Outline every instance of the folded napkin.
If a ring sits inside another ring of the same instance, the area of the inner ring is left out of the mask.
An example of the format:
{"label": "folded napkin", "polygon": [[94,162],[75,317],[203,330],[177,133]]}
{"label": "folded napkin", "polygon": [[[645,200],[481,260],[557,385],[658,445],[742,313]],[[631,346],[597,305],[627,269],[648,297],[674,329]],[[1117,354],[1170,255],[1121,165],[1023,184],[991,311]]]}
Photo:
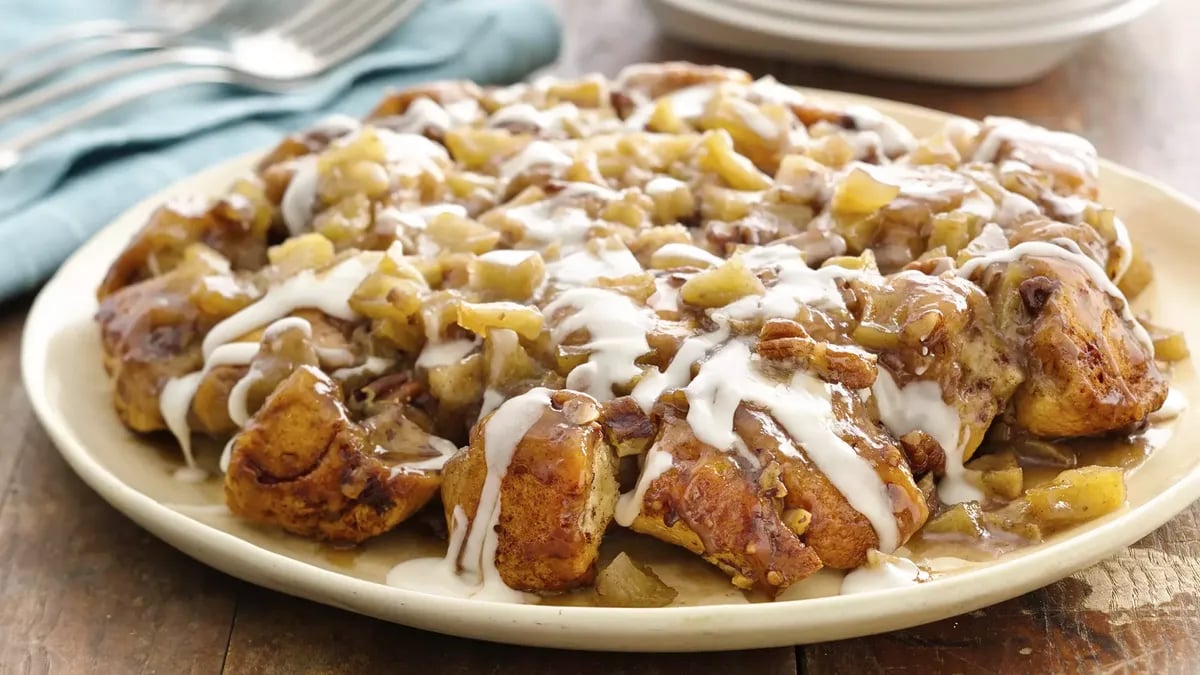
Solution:
{"label": "folded napkin", "polygon": [[[285,95],[262,94],[222,85],[191,85],[153,96],[30,150],[16,167],[0,174],[0,299],[7,299],[37,286],[76,248],[130,205],[162,188],[201,169],[250,150],[270,147],[289,131],[299,129],[334,111],[363,116],[387,90],[424,81],[453,78],[495,84],[513,82],[557,57],[560,30],[553,12],[540,0],[425,0],[422,6],[391,35],[371,50],[328,74],[313,85]],[[64,22],[99,17],[129,15],[136,3],[109,0],[80,3],[69,0],[46,0],[0,11],[0,45],[11,47]],[[0,138],[5,138],[76,104],[76,99],[0,127]],[[124,86],[119,82],[103,92]]]}

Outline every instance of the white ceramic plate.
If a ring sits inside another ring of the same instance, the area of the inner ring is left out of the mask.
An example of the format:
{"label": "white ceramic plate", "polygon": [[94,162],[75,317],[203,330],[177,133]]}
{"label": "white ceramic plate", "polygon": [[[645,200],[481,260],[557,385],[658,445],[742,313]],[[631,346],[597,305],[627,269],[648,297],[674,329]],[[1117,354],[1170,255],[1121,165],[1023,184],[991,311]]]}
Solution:
{"label": "white ceramic plate", "polygon": [[[1158,527],[1200,496],[1200,415],[1183,415],[1174,438],[1128,477],[1128,506],[1121,511],[994,562],[973,566],[919,586],[877,593],[749,604],[713,569],[693,557],[643,538],[637,557],[655,566],[692,606],[644,609],[482,603],[397,589],[382,584],[386,571],[402,558],[439,553],[410,526],[370,542],[355,554],[335,553],[309,541],[243,523],[223,510],[219,481],[193,486],[170,478],[180,461],[177,450],[136,437],[123,429],[110,407],[109,386],[101,365],[93,291],[109,263],[157,203],[169,195],[218,192],[254,160],[243,156],[200,173],[133,207],[79,250],[44,289],[30,312],[23,337],[22,372],[35,411],[71,466],[106,500],[160,538],[201,561],[253,583],[394,622],[455,635],[537,646],[604,650],[679,651],[754,648],[831,640],[903,628],[974,610],[1043,586],[1116,552]],[[1105,163],[1101,180],[1106,200],[1118,208],[1135,236],[1151,253],[1158,272],[1157,288],[1145,294],[1162,320],[1193,335],[1200,335],[1200,312],[1195,311],[1200,279],[1194,252],[1200,249],[1200,207],[1172,190],[1122,168]],[[929,133],[946,115],[897,103],[821,92],[830,99],[874,105],[921,133]],[[821,574],[789,591],[789,597],[821,596],[837,589],[837,578]],[[1177,369],[1175,384],[1193,401],[1200,401],[1200,387],[1188,364]],[[203,457],[215,464],[216,447]]]}
{"label": "white ceramic plate", "polygon": [[987,86],[1010,85],[1032,81],[1057,66],[1083,45],[1089,37],[1133,21],[1161,0],[1127,0],[1074,21],[1042,23],[1009,28],[953,31],[884,29],[796,20],[723,0],[646,0],[664,31],[682,40],[732,51],[798,60],[828,63],[865,71],[939,82]]}
{"label": "white ceramic plate", "polygon": [[997,6],[969,4],[958,7],[884,6],[865,6],[821,0],[725,0],[725,4],[736,6],[741,5],[752,11],[768,12],[779,16],[804,21],[865,27],[870,29],[937,31],[961,30],[970,31],[1024,28],[1036,24],[1078,22],[1090,13],[1105,10],[1122,4],[1123,0],[1068,0],[1064,2],[1019,4],[1013,3]]}

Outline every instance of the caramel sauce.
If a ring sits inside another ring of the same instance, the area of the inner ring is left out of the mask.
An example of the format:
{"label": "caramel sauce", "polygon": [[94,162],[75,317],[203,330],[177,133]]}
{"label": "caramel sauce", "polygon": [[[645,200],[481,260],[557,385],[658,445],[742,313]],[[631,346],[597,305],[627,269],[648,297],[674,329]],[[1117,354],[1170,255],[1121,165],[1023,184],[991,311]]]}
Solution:
{"label": "caramel sauce", "polygon": [[[1170,437],[1171,425],[1167,423],[1152,426],[1135,434],[1096,438],[1072,439],[1050,443],[986,442],[975,455],[976,459],[987,455],[1012,450],[1022,469],[1023,491],[1049,484],[1063,471],[1086,466],[1119,467],[1129,474],[1144,462],[1156,448],[1165,444]],[[958,534],[933,534],[920,530],[906,544],[910,558],[918,561],[936,558],[959,558],[966,561],[985,562],[1020,548],[1041,543],[1040,539],[1032,540],[1010,533],[992,530],[983,537],[977,539]],[[984,511],[990,511],[1004,504],[989,504]]]}

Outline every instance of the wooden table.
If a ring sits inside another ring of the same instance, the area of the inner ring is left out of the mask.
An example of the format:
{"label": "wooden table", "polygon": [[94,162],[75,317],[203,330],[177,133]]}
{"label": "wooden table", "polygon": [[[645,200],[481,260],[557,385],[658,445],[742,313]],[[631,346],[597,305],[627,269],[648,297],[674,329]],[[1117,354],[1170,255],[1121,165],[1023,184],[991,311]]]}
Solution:
{"label": "wooden table", "polygon": [[[815,673],[1200,672],[1200,506],[1191,509],[1122,554],[1042,590],[987,609],[912,630],[842,642],[750,652],[688,655],[588,654],[511,647],[440,636],[377,621],[258,588],[213,571],[156,540],[105,504],[70,471],[34,418],[18,380],[19,339],[28,299],[8,304],[0,314],[0,406],[6,426],[0,446],[0,673],[50,672],[89,673],[279,673],[328,672],[519,673],[549,671],[596,673]],[[790,83],[858,92],[921,104],[971,116],[1007,114],[1086,133],[1105,156],[1161,178],[1198,197],[1200,189],[1200,2],[1172,0],[1135,25],[1096,42],[1069,64],[1035,84],[1012,89],[976,90],[887,80],[816,67],[745,58],[685,46],[662,38],[640,0],[555,0],[563,12],[567,41],[559,72],[571,74],[597,70],[612,75],[627,62],[678,59],[734,65]]]}

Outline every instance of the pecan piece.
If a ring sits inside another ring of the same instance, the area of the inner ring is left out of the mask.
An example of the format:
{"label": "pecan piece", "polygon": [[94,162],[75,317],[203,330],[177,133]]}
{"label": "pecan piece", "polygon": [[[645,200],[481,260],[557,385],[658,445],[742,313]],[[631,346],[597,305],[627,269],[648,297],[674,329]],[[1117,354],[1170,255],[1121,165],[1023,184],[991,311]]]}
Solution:
{"label": "pecan piece", "polygon": [[900,445],[908,459],[912,471],[915,476],[920,476],[930,472],[939,477],[944,475],[946,459],[944,450],[939,443],[924,431],[917,430],[907,433],[899,438]]}
{"label": "pecan piece", "polygon": [[771,361],[792,362],[798,367],[810,370],[824,381],[841,384],[853,390],[869,388],[875,381],[877,374],[877,357],[855,347],[814,341],[799,323],[785,319],[771,319],[763,324],[755,350],[763,358]]}

